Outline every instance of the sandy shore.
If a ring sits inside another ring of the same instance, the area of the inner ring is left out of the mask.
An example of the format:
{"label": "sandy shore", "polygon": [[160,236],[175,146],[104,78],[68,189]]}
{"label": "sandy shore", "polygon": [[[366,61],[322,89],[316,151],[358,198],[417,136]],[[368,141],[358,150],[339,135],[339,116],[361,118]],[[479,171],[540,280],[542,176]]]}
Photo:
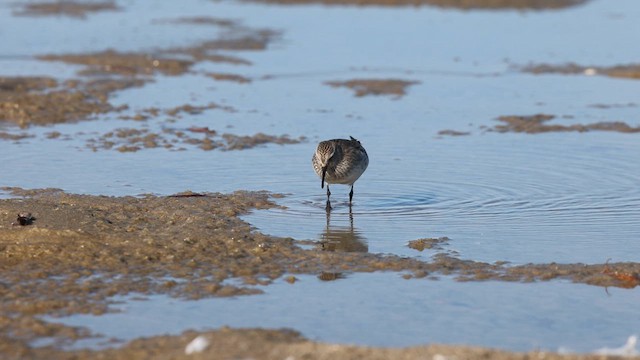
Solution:
{"label": "sandy shore", "polygon": [[[276,208],[278,193],[240,191],[230,194],[185,192],[169,196],[113,197],[70,194],[58,189],[3,188],[13,198],[0,200],[0,359],[249,359],[574,359],[604,359],[602,355],[568,355],[540,352],[519,353],[465,346],[429,345],[397,349],[350,346],[312,342],[293,330],[263,329],[230,329],[137,339],[115,349],[66,351],[60,347],[94,335],[87,330],[45,322],[40,317],[109,313],[114,295],[163,294],[183,299],[253,295],[261,292],[252,285],[268,285],[276,281],[295,282],[298,274],[314,275],[324,280],[336,280],[355,272],[391,271],[403,274],[397,281],[429,281],[445,274],[461,281],[487,281],[531,282],[561,279],[594,286],[632,288],[640,285],[640,263],[608,263],[604,257],[600,264],[529,264],[513,266],[506,262],[487,263],[459,258],[445,251],[449,238],[414,239],[405,245],[416,251],[438,251],[431,261],[347,250],[347,246],[328,246],[319,242],[273,237],[258,232],[238,217],[256,209]],[[38,60],[79,66],[76,78],[64,81],[49,77],[0,77],[0,118],[23,130],[0,133],[0,141],[19,141],[35,137],[28,129],[39,126],[92,120],[108,113],[122,120],[131,120],[131,126],[99,134],[87,140],[86,147],[94,151],[132,152],[154,147],[180,151],[189,146],[204,150],[243,150],[269,143],[286,145],[306,141],[305,136],[259,134],[244,136],[205,127],[182,129],[172,125],[183,116],[210,111],[235,112],[234,106],[215,103],[189,104],[168,108],[144,108],[131,115],[127,106],[112,105],[112,96],[122,90],[144,87],[160,76],[193,75],[196,65],[203,62],[252,66],[242,55],[242,51],[263,51],[282,35],[273,29],[251,28],[235,20],[206,17],[192,17],[166,20],[173,25],[213,26],[225,30],[221,36],[198,44],[145,51],[110,50],[72,54],[42,54]],[[566,8],[587,3],[580,0],[507,0],[485,1],[409,0],[257,0],[285,4],[315,3],[348,5],[435,6],[464,9],[514,9],[533,10]],[[640,129],[621,122],[599,122],[569,125],[554,124],[557,114],[501,115],[494,127],[485,131],[523,133],[605,131],[637,133]],[[408,78],[356,78],[347,80],[326,79],[320,84],[352,91],[355,97],[383,95],[399,99],[421,82]],[[68,1],[55,3],[28,3],[14,14],[20,16],[65,16],[85,18],[93,13],[125,11],[110,1],[89,4]],[[602,67],[571,64],[533,64],[518,70],[535,74],[598,75],[639,79],[637,64]],[[209,81],[231,81],[248,86],[256,80],[269,80],[268,74],[259,79],[226,72],[200,74]],[[197,354],[185,355],[187,344],[200,335],[209,345]],[[142,124],[151,119],[162,120],[163,132],[145,128]],[[75,135],[53,131],[46,134],[47,140],[68,139]],[[54,339],[52,346],[32,347],[33,340]],[[440,135],[470,135],[464,131],[442,130]],[[228,279],[241,279],[237,285],[228,285]]]}
{"label": "sandy shore", "polygon": [[[640,279],[640,263],[590,264],[534,264],[511,266],[505,263],[492,264],[460,259],[443,252],[430,262],[396,256],[354,252],[327,251],[320,245],[304,251],[295,240],[267,236],[255,231],[237,216],[252,210],[277,206],[267,192],[238,192],[231,194],[202,194],[187,192],[171,196],[113,197],[68,194],[56,189],[32,190],[5,188],[17,198],[0,200],[0,255],[3,278],[0,288],[0,352],[17,357],[47,358],[53,354],[62,358],[74,358],[77,354],[52,349],[33,349],[27,344],[37,338],[53,337],[58,345],[91,335],[86,330],[47,323],[38,318],[43,315],[61,316],[80,313],[103,314],[110,311],[111,296],[131,293],[162,294],[188,299],[222,296],[247,296],[261,292],[250,286],[257,284],[267,285],[277,280],[295,281],[295,274],[310,274],[338,279],[342,273],[381,271],[402,271],[405,275],[397,281],[426,281],[439,275],[452,275],[461,281],[501,280],[506,281],[544,281],[561,278],[597,286],[636,287]],[[287,352],[294,357],[315,358],[420,358],[438,353],[464,358],[487,356],[524,358],[528,355],[473,348],[449,347],[410,348],[401,350],[379,349],[326,345],[310,342],[288,332],[242,330],[209,333],[214,338],[232,336],[233,341],[257,344],[255,348],[275,359]],[[95,357],[151,358],[160,353],[181,353],[190,334],[176,337],[160,337],[136,341],[121,349],[94,353]],[[442,249],[450,239],[418,239],[406,244],[417,251]],[[222,282],[231,278],[240,278],[243,285],[229,285]],[[208,355],[217,354],[221,347],[215,345]],[[219,358],[240,357],[240,351]],[[257,356],[248,349],[242,356]]]}

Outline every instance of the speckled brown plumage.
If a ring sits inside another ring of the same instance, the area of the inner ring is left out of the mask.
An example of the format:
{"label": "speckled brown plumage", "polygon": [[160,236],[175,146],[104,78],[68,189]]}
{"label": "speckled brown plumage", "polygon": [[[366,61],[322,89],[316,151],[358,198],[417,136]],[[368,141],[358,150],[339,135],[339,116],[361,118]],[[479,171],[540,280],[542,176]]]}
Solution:
{"label": "speckled brown plumage", "polygon": [[321,179],[321,188],[327,182],[327,209],[331,208],[329,199],[330,195],[329,184],[340,184],[351,185],[349,200],[351,206],[353,195],[353,185],[358,178],[363,174],[367,167],[369,162],[368,156],[364,148],[359,141],[352,137],[349,139],[335,139],[323,141],[319,143],[313,156],[312,161],[313,166],[316,173]]}

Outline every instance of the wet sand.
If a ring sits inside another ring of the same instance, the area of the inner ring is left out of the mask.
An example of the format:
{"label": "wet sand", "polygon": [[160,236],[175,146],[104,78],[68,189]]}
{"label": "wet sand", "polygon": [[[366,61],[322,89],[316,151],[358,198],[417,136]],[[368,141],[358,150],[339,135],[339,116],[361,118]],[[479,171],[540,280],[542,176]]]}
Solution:
{"label": "wet sand", "polygon": [[[507,115],[498,117],[496,120],[502,123],[489,127],[484,126],[479,129],[485,132],[510,133],[520,133],[535,134],[553,132],[577,132],[606,131],[624,133],[640,133],[640,126],[633,127],[626,123],[621,121],[597,122],[595,123],[564,125],[549,123],[558,116],[547,114],[535,114],[533,115]],[[472,133],[454,130],[442,130],[437,133],[441,136],[456,136],[469,135]]]}
{"label": "wet sand", "polygon": [[[284,281],[295,284],[295,274],[312,274],[325,281],[339,281],[353,272],[400,271],[408,281],[429,281],[443,275],[453,275],[460,281],[481,281],[490,280],[527,282],[563,279],[595,286],[633,288],[640,284],[640,263],[633,263],[567,264],[532,264],[513,266],[505,262],[487,263],[461,259],[446,249],[455,239],[443,238],[403,239],[412,250],[438,252],[432,261],[334,249],[327,251],[321,244],[307,251],[295,239],[270,237],[255,231],[237,216],[253,210],[274,207],[277,194],[241,191],[231,194],[185,192],[171,196],[113,197],[68,194],[57,189],[29,190],[10,188],[15,198],[0,200],[0,263],[0,353],[9,358],[57,359],[92,358],[152,359],[161,355],[170,358],[263,358],[354,359],[485,358],[600,359],[604,356],[574,356],[540,352],[516,353],[471,347],[434,345],[399,349],[373,348],[326,344],[310,341],[290,330],[223,329],[202,334],[214,344],[199,354],[186,356],[183,349],[198,333],[138,339],[118,349],[95,351],[62,351],[56,346],[94,335],[84,330],[41,321],[39,315],[60,316],[82,313],[103,314],[112,310],[111,296],[135,293],[163,294],[186,299],[229,296],[250,296],[260,291],[249,286]],[[192,46],[135,52],[112,50],[91,53],[43,55],[38,59],[84,66],[75,79],[66,81],[45,77],[0,77],[0,117],[21,127],[90,120],[104,113],[120,114],[128,108],[115,106],[108,101],[118,91],[150,84],[157,75],[178,76],[190,73],[196,63],[207,61],[251,66],[240,52],[264,50],[281,35],[272,29],[251,29],[233,20],[205,17],[166,19],[176,26],[183,24],[221,27],[226,30],[221,37]],[[170,128],[161,133],[133,126],[102,134],[86,143],[93,150],[137,151],[152,148],[180,149],[188,144],[204,150],[242,150],[266,143],[295,144],[306,139],[262,134],[241,136],[207,128]],[[576,0],[471,1],[415,0],[263,0],[285,4],[310,3],[395,6],[428,5],[466,9],[546,9],[576,6],[587,2]],[[528,116],[502,116],[492,132],[607,131],[636,132],[640,129],[618,122],[566,126],[549,124],[555,116],[540,114]],[[54,3],[29,3],[15,14],[27,16],[68,16],[82,18],[99,11],[120,11],[111,1],[89,4],[66,1]],[[348,81],[328,81],[324,84],[351,89],[356,96],[380,95],[401,98],[416,81],[393,79],[355,79]],[[170,123],[184,113],[192,114],[212,110],[233,112],[233,107],[210,104],[189,104],[169,109],[148,108],[119,118],[139,123],[164,116]],[[600,74],[616,77],[639,78],[637,65],[623,65],[609,68],[544,65],[525,70],[535,73]],[[231,81],[247,85],[254,79],[231,73],[206,73],[211,81]],[[0,139],[19,141],[33,137],[29,132],[14,133],[0,132]],[[54,346],[36,348],[29,345],[34,339],[55,338]],[[65,139],[75,135],[49,132],[48,139]],[[224,280],[239,277],[244,285],[227,285]],[[469,133],[445,129],[440,135],[465,135]]]}
{"label": "wet sand", "polygon": [[[15,358],[24,357],[35,359],[68,359],[91,358],[126,359],[270,359],[276,360],[287,359],[341,359],[408,360],[431,359],[495,359],[499,360],[510,359],[545,359],[549,360],[562,359],[570,360],[575,359],[613,359],[621,357],[597,355],[563,355],[540,351],[533,351],[525,353],[517,353],[473,347],[461,346],[434,345],[402,348],[379,348],[329,344],[314,342],[306,339],[294,331],[286,330],[235,329],[224,328],[220,330],[200,333],[186,332],[178,336],[161,336],[135,340],[122,348],[98,351],[74,351],[64,352],[53,349],[18,349],[13,353]],[[208,346],[199,352],[185,354],[185,348],[198,337],[202,338]]]}
{"label": "wet sand", "polygon": [[341,81],[331,81],[325,82],[325,84],[335,88],[340,88],[342,87],[351,89],[356,97],[371,96],[377,96],[381,95],[388,96],[398,99],[406,95],[407,88],[412,85],[419,84],[419,81],[413,81],[398,79],[351,79],[353,80]]}
{"label": "wet sand", "polygon": [[[384,6],[434,6],[446,8],[471,9],[508,9],[531,10],[558,9],[577,6],[585,3],[589,0],[253,0],[256,1],[290,5],[295,4],[303,4],[318,3],[330,5],[356,5],[365,6],[369,5]],[[82,18],[86,18],[87,14],[103,11],[112,11],[120,9],[112,1],[108,1],[91,3],[60,0],[52,3],[44,2],[28,4],[14,14],[22,16],[68,16]],[[201,21],[199,17],[185,23],[216,24],[208,20]]]}
{"label": "wet sand", "polygon": [[[53,78],[9,77],[0,77],[0,117],[12,122],[25,129],[30,126],[91,120],[101,114],[112,113],[120,113],[127,110],[126,106],[116,107],[109,102],[109,97],[112,93],[129,88],[142,86],[149,81],[137,78],[113,78],[93,80],[78,79],[60,83]],[[221,134],[210,128],[181,128],[175,125],[175,120],[181,118],[182,113],[194,115],[210,110],[235,111],[232,107],[211,103],[206,105],[194,105],[188,104],[168,109],[149,108],[143,109],[133,116],[121,115],[120,119],[134,120],[138,122],[164,117],[162,131],[153,131],[139,124],[133,127],[120,128],[86,140],[86,147],[94,151],[114,149],[121,152],[132,152],[147,148],[161,148],[175,150],[184,150],[188,147],[206,150],[243,150],[266,144],[293,144],[305,141],[305,137],[291,138],[287,135],[272,135],[260,133],[242,136],[226,132]],[[18,141],[34,137],[28,133],[18,133],[0,132],[0,140]],[[48,133],[47,138],[64,140],[73,138],[75,134],[62,134],[58,132]],[[136,69],[146,73],[151,72],[151,68],[132,64],[126,69]],[[172,65],[168,65],[168,69],[175,69]],[[120,66],[112,69],[124,68]]]}
{"label": "wet sand", "polygon": [[[199,62],[221,62],[239,65],[251,65],[249,61],[229,55],[228,52],[262,51],[279,36],[277,32],[269,29],[252,29],[232,20],[209,17],[188,17],[190,18],[167,19],[161,22],[174,25],[187,24],[218,27],[224,30],[218,38],[187,47],[159,49],[152,52],[123,52],[112,50],[82,54],[53,54],[37,56],[39,60],[65,63],[84,66],[77,73],[77,78],[63,82],[47,77],[0,77],[0,118],[17,124],[24,129],[34,125],[43,125],[91,120],[108,113],[121,113],[129,110],[127,106],[114,107],[109,101],[110,96],[119,91],[135,87],[141,87],[153,81],[156,75],[179,76],[191,72],[191,68]],[[140,124],[130,127],[117,129],[86,140],[86,147],[94,151],[115,149],[120,152],[131,152],[154,148],[177,150],[196,148],[204,150],[242,150],[265,144],[295,144],[305,140],[304,136],[291,138],[287,135],[273,135],[261,133],[242,136],[227,132],[221,133],[213,129],[193,128],[181,128],[172,124],[184,113],[192,115],[215,109],[232,112],[236,110],[231,106],[212,103],[204,105],[187,104],[169,109],[148,108],[140,110],[134,115],[119,115],[119,119],[139,121],[158,120],[164,125],[162,131],[153,131]],[[100,4],[61,2],[48,4],[30,4],[27,8],[42,14],[74,13],[82,11],[101,11],[111,9]],[[252,80],[237,74],[223,73],[205,73],[214,81],[231,81],[239,83],[248,83]],[[33,136],[29,134],[14,134],[2,132],[0,140],[19,141]],[[75,134],[63,134],[53,131],[46,138],[64,140],[73,138]],[[24,15],[36,15],[26,11]]]}
{"label": "wet sand", "polygon": [[589,0],[253,0],[256,1],[288,5],[299,4],[313,4],[311,3],[330,5],[389,6],[434,6],[446,8],[469,9],[508,9],[531,10],[558,9],[580,5],[585,3]]}
{"label": "wet sand", "polygon": [[[109,112],[126,110],[126,108],[114,108],[109,102],[109,96],[118,91],[133,87],[139,87],[154,80],[156,75],[177,76],[189,73],[194,65],[200,62],[220,62],[241,65],[250,65],[250,61],[228,54],[246,51],[264,51],[270,43],[278,39],[279,33],[273,30],[249,28],[236,21],[207,17],[173,19],[165,21],[176,26],[184,23],[205,26],[214,26],[225,30],[216,38],[186,47],[157,49],[152,51],[122,52],[115,50],[76,54],[52,54],[37,56],[39,60],[64,63],[83,66],[77,73],[78,78],[61,83],[55,79],[42,77],[8,77],[0,78],[0,118],[17,123],[22,127],[65,122],[72,122],[90,119],[95,115]],[[197,105],[185,104],[183,108],[165,109],[168,116],[174,116],[181,111],[191,112],[206,109],[219,108],[232,111],[230,106],[205,105],[199,109]],[[206,75],[218,81],[248,82],[248,79],[235,74],[210,73]],[[159,114],[157,110],[139,114],[137,119],[142,119],[146,116]]]}
{"label": "wet sand", "polygon": [[142,86],[145,81],[140,79],[104,79],[81,81],[72,80],[61,83],[55,79],[43,77],[0,77],[0,118],[15,123],[23,128],[36,124],[38,125],[77,121],[91,118],[98,114],[123,110],[123,108],[115,107],[109,103],[108,98],[111,93],[128,88]]}
{"label": "wet sand", "polygon": [[553,132],[576,132],[599,131],[611,131],[623,133],[636,133],[640,132],[640,127],[633,127],[623,122],[601,122],[586,124],[563,125],[553,124],[548,124],[548,122],[554,119],[555,115],[538,114],[530,116],[502,116],[496,119],[504,124],[496,125],[489,130],[504,133],[504,132],[527,133],[532,134],[536,133]]}
{"label": "wet sand", "polygon": [[589,76],[602,75],[617,78],[640,79],[640,64],[623,64],[609,67],[597,66],[585,66],[572,63],[567,64],[558,65],[548,64],[535,64],[526,66],[522,68],[522,71],[534,74],[554,74],[577,75],[584,75]]}
{"label": "wet sand", "polygon": [[[68,194],[56,189],[28,190],[16,188],[4,188],[17,198],[0,200],[0,265],[3,276],[0,285],[0,351],[5,354],[18,354],[42,358],[52,352],[28,348],[28,342],[45,336],[55,338],[58,345],[89,335],[85,330],[47,323],[37,318],[42,315],[58,316],[80,313],[101,314],[111,311],[111,296],[133,294],[165,294],[179,298],[192,299],[221,296],[247,296],[261,292],[248,285],[267,285],[275,281],[295,282],[294,274],[312,274],[338,281],[343,276],[351,272],[401,271],[409,281],[429,281],[441,275],[453,275],[460,281],[547,281],[553,279],[566,279],[595,286],[633,288],[640,283],[640,263],[564,264],[531,264],[515,266],[502,262],[492,264],[460,259],[445,249],[455,238],[419,239],[406,244],[417,251],[429,249],[439,252],[430,262],[390,255],[301,249],[293,239],[271,237],[252,230],[251,226],[237,217],[254,209],[264,209],[276,206],[271,198],[280,196],[261,192],[238,192],[231,194],[205,194],[186,192],[170,196],[112,197]],[[397,357],[415,358],[417,349],[387,350],[313,344],[286,332],[284,344],[272,344],[269,336],[261,346],[279,348],[296,353],[300,344],[320,358],[324,349],[336,349],[347,358],[355,353],[365,357],[398,351]],[[135,342],[119,350],[109,350],[102,354],[126,357],[133,353],[140,358],[150,358],[164,347],[180,353],[185,345],[184,337],[159,337]],[[471,357],[489,350],[445,347],[446,351],[461,352]],[[252,331],[236,331],[234,336],[241,342],[251,337]],[[240,278],[243,285],[232,286],[222,283],[229,278]],[[71,358],[73,353],[55,351],[62,358]]]}
{"label": "wet sand", "polygon": [[207,75],[215,80],[220,81],[229,81],[244,84],[249,83],[253,80],[250,78],[235,74],[223,73],[207,73]]}
{"label": "wet sand", "polygon": [[26,4],[20,9],[14,12],[14,15],[23,16],[67,16],[77,18],[85,19],[88,14],[106,11],[115,11],[120,9],[113,1],[91,2],[92,3],[61,0],[53,2],[31,2]]}
{"label": "wet sand", "polygon": [[87,147],[93,151],[108,150],[115,150],[121,152],[135,152],[145,149],[162,148],[170,150],[181,151],[191,148],[197,148],[205,151],[218,150],[224,151],[239,150],[245,150],[267,144],[296,144],[307,140],[304,136],[297,138],[291,138],[287,135],[276,136],[260,133],[248,136],[241,136],[229,133],[220,134],[216,131],[207,127],[192,127],[185,129],[179,129],[167,127],[161,132],[154,132],[147,129],[129,128],[121,128],[106,133],[96,138],[87,139]]}

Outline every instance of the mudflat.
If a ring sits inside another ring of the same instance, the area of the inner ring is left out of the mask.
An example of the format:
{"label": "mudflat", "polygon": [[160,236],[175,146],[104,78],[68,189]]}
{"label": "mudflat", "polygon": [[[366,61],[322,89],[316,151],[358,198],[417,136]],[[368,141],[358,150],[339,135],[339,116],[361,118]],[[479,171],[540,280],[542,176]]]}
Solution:
{"label": "mudflat", "polygon": [[[275,281],[295,282],[295,274],[313,274],[322,276],[375,271],[404,271],[407,281],[430,281],[440,275],[454,275],[461,281],[501,280],[506,281],[544,281],[561,278],[597,286],[636,287],[640,282],[640,263],[605,263],[598,265],[570,264],[532,264],[513,266],[500,262],[492,264],[460,259],[444,252],[429,262],[395,256],[353,252],[323,251],[321,247],[305,250],[293,239],[271,237],[255,231],[237,216],[253,210],[274,207],[273,193],[240,191],[230,194],[184,192],[169,196],[112,197],[69,194],[57,189],[28,190],[17,188],[4,188],[16,198],[0,200],[0,266],[3,274],[0,289],[1,308],[0,347],[2,353],[18,357],[45,358],[54,354],[60,358],[72,358],[76,353],[50,349],[33,349],[27,344],[41,337],[54,337],[58,345],[91,335],[86,330],[48,323],[38,319],[42,315],[58,316],[79,313],[103,314],[110,311],[111,297],[133,293],[162,294],[188,299],[222,296],[247,296],[261,292],[248,285],[267,285]],[[494,352],[484,349],[457,347],[430,347],[399,350],[362,348],[319,344],[307,341],[289,331],[223,330],[207,334],[214,339],[230,337],[240,342],[264,341],[263,346],[255,345],[255,349],[273,349],[275,359],[283,350],[296,354],[312,352],[312,358],[324,358],[324,352],[337,350],[342,358],[392,355],[409,359],[440,351],[471,357]],[[181,352],[190,334],[136,341],[118,350],[105,350],[104,356],[151,358],[157,353]],[[429,249],[442,250],[450,239],[418,239],[406,245],[418,251]],[[223,284],[229,278],[239,278],[247,286]],[[527,356],[495,351],[496,356]],[[252,355],[237,349],[230,354]]]}

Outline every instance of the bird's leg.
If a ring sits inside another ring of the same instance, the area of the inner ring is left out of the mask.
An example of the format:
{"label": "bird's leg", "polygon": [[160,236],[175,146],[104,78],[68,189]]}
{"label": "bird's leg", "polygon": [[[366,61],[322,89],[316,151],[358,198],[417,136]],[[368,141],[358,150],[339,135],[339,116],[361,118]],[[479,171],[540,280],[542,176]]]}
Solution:
{"label": "bird's leg", "polygon": [[354,229],[353,224],[353,216],[352,207],[350,203],[349,207],[349,211],[350,227],[351,232],[353,233]]}
{"label": "bird's leg", "polygon": [[328,183],[327,186],[327,195],[326,210],[329,211],[331,210],[330,197],[331,194]]}
{"label": "bird's leg", "polygon": [[349,203],[351,206],[353,195],[353,186],[352,184],[351,189],[349,195]]}
{"label": "bird's leg", "polygon": [[[324,187],[326,171],[327,170],[327,166],[323,166],[325,167],[322,167],[322,171],[321,188],[323,188]],[[328,188],[328,183],[327,185],[327,190]]]}

